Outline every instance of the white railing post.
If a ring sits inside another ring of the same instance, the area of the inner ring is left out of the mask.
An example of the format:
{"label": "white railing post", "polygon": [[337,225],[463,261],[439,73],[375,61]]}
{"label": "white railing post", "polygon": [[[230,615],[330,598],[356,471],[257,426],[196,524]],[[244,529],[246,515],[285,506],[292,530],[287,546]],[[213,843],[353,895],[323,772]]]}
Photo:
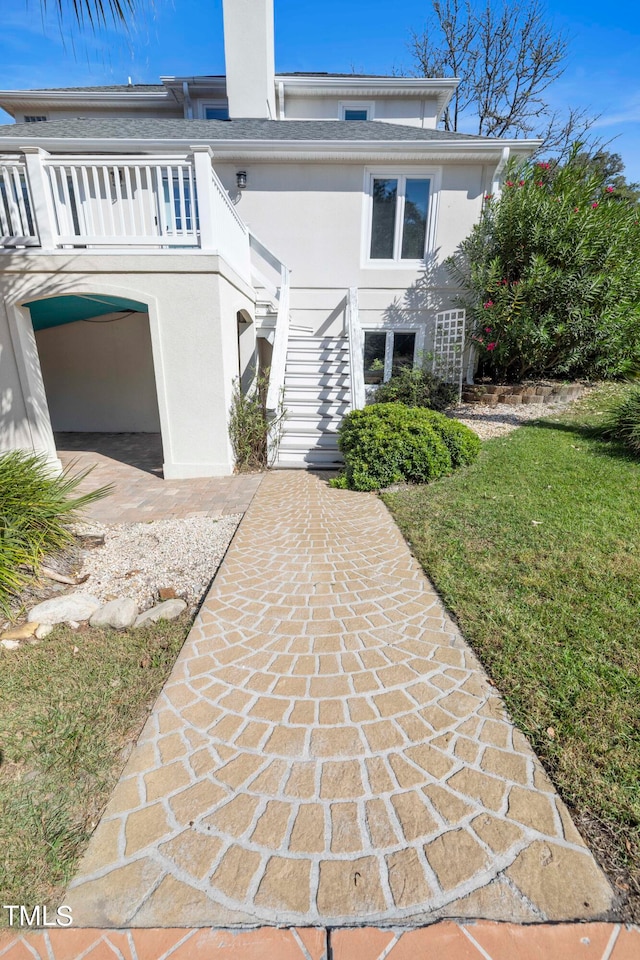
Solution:
{"label": "white railing post", "polygon": [[40,147],[26,146],[21,148],[25,158],[35,224],[41,247],[45,249],[55,249],[57,236],[54,224],[54,217],[53,206],[50,189],[45,174],[43,160],[50,155]]}
{"label": "white railing post", "polygon": [[346,331],[348,340],[351,393],[351,406],[354,410],[364,408],[366,399],[365,392],[363,359],[364,343],[363,332],[359,320],[358,287],[350,287],[348,291],[346,309]]}
{"label": "white railing post", "polygon": [[269,383],[266,402],[267,411],[277,411],[280,402],[282,390],[284,386],[289,330],[289,292],[290,282],[289,278],[290,270],[282,263],[281,268],[281,281],[271,365],[269,375]]}
{"label": "white railing post", "polygon": [[218,250],[218,240],[215,221],[213,213],[212,192],[212,164],[213,152],[209,146],[205,145],[192,146],[195,173],[197,204],[200,234],[200,247],[204,250]]}

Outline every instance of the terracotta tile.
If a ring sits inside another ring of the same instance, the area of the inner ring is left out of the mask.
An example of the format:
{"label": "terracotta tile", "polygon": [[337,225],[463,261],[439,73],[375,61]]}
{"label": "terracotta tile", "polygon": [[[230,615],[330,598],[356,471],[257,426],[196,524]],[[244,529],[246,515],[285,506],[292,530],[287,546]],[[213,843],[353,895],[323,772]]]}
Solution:
{"label": "terracotta tile", "polygon": [[[395,936],[393,932],[372,927],[353,929],[339,929],[331,932],[331,944],[333,960],[373,960],[377,960],[394,940]],[[414,956],[413,960],[418,960]]]}
{"label": "terracotta tile", "polygon": [[614,925],[601,923],[559,924],[546,924],[519,926],[515,924],[506,925],[488,922],[480,922],[467,928],[470,936],[495,960],[539,960],[600,960],[609,941]]}
{"label": "terracotta tile", "polygon": [[327,935],[326,930],[315,928],[295,928],[295,932],[302,942],[311,960],[326,960],[327,948]]}
{"label": "terracotta tile", "polygon": [[178,944],[193,935],[193,931],[183,929],[168,928],[164,929],[134,929],[130,931],[134,944],[138,960],[158,960],[171,954]]}
{"label": "terracotta tile", "polygon": [[[0,954],[3,960],[34,960],[34,950],[36,951],[35,955],[45,960],[47,957],[46,945],[42,934],[27,934],[16,939],[11,934],[7,939],[6,945],[0,938]],[[7,952],[1,952],[3,950]]]}
{"label": "terracotta tile", "polygon": [[[425,960],[433,958],[439,960],[486,960],[482,953],[468,940],[460,927],[452,923],[445,922],[402,934],[398,942],[388,954],[388,960]],[[512,954],[509,960],[521,960],[520,954]],[[569,960],[563,956],[562,960]]]}
{"label": "terracotta tile", "polygon": [[[265,927],[255,930],[247,931],[213,930],[206,929],[198,930],[192,938],[169,955],[171,960],[306,960],[304,953],[290,930]],[[138,960],[148,960],[145,956]]]}
{"label": "terracotta tile", "polygon": [[92,929],[70,928],[66,929],[53,929],[49,931],[49,941],[56,960],[75,960],[82,953],[92,946],[100,941],[103,935],[103,931]]}
{"label": "terracotta tile", "polygon": [[623,926],[617,938],[609,960],[637,960],[640,956],[640,926],[628,927]]}

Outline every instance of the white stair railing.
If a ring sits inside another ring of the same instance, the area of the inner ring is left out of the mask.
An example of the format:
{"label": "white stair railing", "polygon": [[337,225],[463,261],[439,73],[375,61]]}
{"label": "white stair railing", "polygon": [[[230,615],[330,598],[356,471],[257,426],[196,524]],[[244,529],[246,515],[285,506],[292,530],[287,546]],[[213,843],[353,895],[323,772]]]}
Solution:
{"label": "white stair railing", "polygon": [[8,247],[21,246],[35,246],[39,244],[25,163],[19,161],[0,158],[0,246]]}
{"label": "white stair railing", "polygon": [[290,271],[285,265],[281,263],[281,281],[279,294],[277,316],[266,403],[267,411],[277,411],[281,403],[284,386],[290,321],[289,311]]}
{"label": "white stair railing", "polygon": [[345,315],[345,332],[348,340],[351,395],[351,406],[352,410],[361,409],[365,406],[365,391],[363,357],[364,353],[364,334],[359,320],[358,287],[350,287],[348,291]]}

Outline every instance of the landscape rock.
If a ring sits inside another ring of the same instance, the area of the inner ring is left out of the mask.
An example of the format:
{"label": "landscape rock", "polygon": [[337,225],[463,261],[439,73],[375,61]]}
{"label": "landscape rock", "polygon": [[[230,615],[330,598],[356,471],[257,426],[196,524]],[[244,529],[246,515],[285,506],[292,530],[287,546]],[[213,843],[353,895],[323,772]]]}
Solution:
{"label": "landscape rock", "polygon": [[9,629],[0,634],[0,639],[5,640],[23,640],[32,637],[36,632],[39,625],[38,622],[31,622]]}
{"label": "landscape rock", "polygon": [[34,607],[29,613],[29,620],[44,624],[53,624],[85,621],[89,619],[101,605],[101,601],[93,595],[80,593],[72,593],[50,599]]}
{"label": "landscape rock", "polygon": [[150,623],[155,623],[161,620],[172,620],[178,617],[187,607],[187,603],[179,599],[170,599],[159,604],[140,614],[134,624],[135,629]]}
{"label": "landscape rock", "polygon": [[93,627],[110,627],[114,629],[121,630],[131,628],[138,617],[139,611],[138,607],[134,600],[127,598],[111,600],[99,608],[90,618],[90,625]]}
{"label": "landscape rock", "polygon": [[50,624],[40,624],[35,631],[35,637],[39,640],[41,640],[48,636],[53,630],[53,626]]}
{"label": "landscape rock", "polygon": [[0,646],[10,651],[17,650],[20,646],[20,641],[16,640],[8,639],[0,640]]}

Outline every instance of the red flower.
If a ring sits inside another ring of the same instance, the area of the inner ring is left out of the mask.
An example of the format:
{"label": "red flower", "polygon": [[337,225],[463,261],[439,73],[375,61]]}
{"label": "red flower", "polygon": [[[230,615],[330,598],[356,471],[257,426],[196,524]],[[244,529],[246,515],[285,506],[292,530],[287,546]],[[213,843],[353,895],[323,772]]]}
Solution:
{"label": "red flower", "polygon": [[614,192],[614,187],[612,186],[608,186],[606,189],[607,193],[611,193]]}
{"label": "red flower", "polygon": [[485,327],[484,329],[486,333],[490,333],[492,330],[492,328],[490,327]]}
{"label": "red flower", "polygon": [[538,181],[536,185],[538,186],[542,186],[544,185],[543,181]]}
{"label": "red flower", "polygon": [[483,304],[483,308],[486,309],[490,309],[494,305],[493,301],[489,300]]}
{"label": "red flower", "polygon": [[545,169],[545,170],[550,168],[550,163],[548,162],[539,162],[535,164],[537,165],[536,166],[541,169]]}
{"label": "red flower", "polygon": [[525,185],[525,181],[524,180],[520,180],[519,182],[519,186],[523,186]]}
{"label": "red flower", "polygon": [[514,186],[514,182],[512,181],[506,181],[506,186],[508,187],[512,187]]}
{"label": "red flower", "polygon": [[487,194],[484,196],[484,200],[486,201],[490,201],[493,197],[493,195],[491,194]]}
{"label": "red flower", "polygon": [[593,202],[591,206],[592,206],[593,209],[597,208],[599,206],[598,202]]}
{"label": "red flower", "polygon": [[487,344],[487,349],[488,351],[492,351],[495,349],[496,345],[495,341],[491,343]]}
{"label": "red flower", "polygon": [[579,212],[579,208],[577,207],[575,207],[574,210],[575,213]]}

